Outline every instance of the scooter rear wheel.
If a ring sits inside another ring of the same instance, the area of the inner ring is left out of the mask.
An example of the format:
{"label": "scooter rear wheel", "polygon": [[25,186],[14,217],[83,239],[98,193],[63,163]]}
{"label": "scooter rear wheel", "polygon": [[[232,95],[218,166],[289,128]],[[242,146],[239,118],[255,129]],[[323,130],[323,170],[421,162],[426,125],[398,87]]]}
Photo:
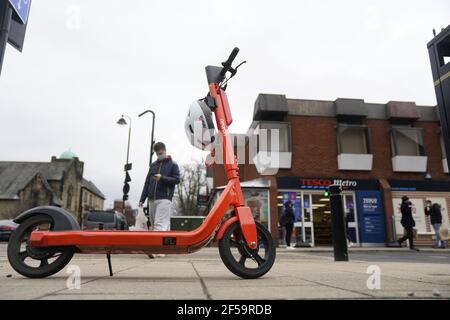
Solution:
{"label": "scooter rear wheel", "polygon": [[237,221],[229,226],[225,231],[223,236],[219,243],[219,252],[222,260],[226,267],[233,273],[241,278],[250,279],[258,278],[264,275],[270,270],[274,263],[276,255],[276,249],[273,242],[272,236],[265,226],[258,222],[256,222],[258,244],[256,249],[252,249],[247,246],[242,234],[239,221]]}
{"label": "scooter rear wheel", "polygon": [[32,231],[41,230],[53,230],[53,221],[51,217],[42,214],[31,217],[21,223],[11,236],[8,245],[7,254],[8,252],[8,259],[13,269],[22,275],[31,278],[43,278],[55,274],[65,267],[70,261],[74,253],[74,247],[46,247],[42,248],[32,247],[29,244],[29,237]]}

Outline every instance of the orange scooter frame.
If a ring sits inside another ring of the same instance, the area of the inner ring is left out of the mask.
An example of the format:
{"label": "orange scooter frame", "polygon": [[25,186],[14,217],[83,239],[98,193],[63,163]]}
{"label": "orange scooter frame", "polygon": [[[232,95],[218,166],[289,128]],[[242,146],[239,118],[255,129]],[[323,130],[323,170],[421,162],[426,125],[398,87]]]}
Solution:
{"label": "orange scooter frame", "polygon": [[[30,234],[29,243],[31,247],[61,247],[68,246],[75,247],[77,253],[161,253],[182,254],[195,252],[208,244],[212,240],[220,240],[226,230],[232,223],[239,221],[242,234],[247,246],[252,249],[257,248],[257,231],[255,222],[250,208],[245,206],[238,173],[238,167],[231,142],[228,127],[232,121],[231,114],[226,93],[217,82],[209,83],[209,95],[214,98],[216,106],[214,110],[215,117],[219,132],[225,170],[227,175],[228,183],[225,189],[202,224],[197,229],[188,232],[184,231],[83,231],[79,230],[65,231],[34,231]],[[224,221],[225,214],[230,207],[234,208],[231,217]]]}

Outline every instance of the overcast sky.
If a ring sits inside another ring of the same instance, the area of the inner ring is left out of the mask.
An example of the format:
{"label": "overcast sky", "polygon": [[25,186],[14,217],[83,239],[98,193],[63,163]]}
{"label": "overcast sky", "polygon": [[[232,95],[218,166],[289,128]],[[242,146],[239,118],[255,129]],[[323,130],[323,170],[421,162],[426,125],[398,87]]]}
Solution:
{"label": "overcast sky", "polygon": [[52,155],[58,156],[69,147],[85,164],[85,177],[93,181],[107,196],[106,206],[111,206],[113,199],[122,197],[123,168],[126,158],[127,129],[119,127],[116,123],[122,113],[132,116],[131,161],[133,165],[130,198],[133,205],[137,203],[147,171],[150,139],[150,116],[138,118],[139,113],[151,107],[157,114],[155,136],[167,144],[169,154],[180,164],[201,159],[205,154],[189,145],[184,132],[184,119],[190,103],[206,94],[208,88],[203,66],[222,62],[235,45],[241,48],[237,61],[249,61],[229,85],[228,94],[234,118],[230,131],[245,133],[252,119],[253,105],[258,93],[286,94],[289,98],[315,99],[362,98],[369,102],[385,103],[390,100],[416,101],[419,105],[435,105],[436,101],[426,45],[432,37],[432,28],[439,30],[450,23],[450,1],[446,0],[307,1],[278,1],[146,0],[123,1],[113,0],[33,0],[24,49],[21,54],[10,46],[7,50],[0,82],[0,160],[33,161],[49,161]]}

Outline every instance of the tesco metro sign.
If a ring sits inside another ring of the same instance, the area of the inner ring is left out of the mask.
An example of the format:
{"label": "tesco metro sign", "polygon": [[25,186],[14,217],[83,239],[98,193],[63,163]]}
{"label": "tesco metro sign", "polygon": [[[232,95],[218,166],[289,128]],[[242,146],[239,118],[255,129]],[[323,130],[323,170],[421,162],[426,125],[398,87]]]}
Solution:
{"label": "tesco metro sign", "polygon": [[338,185],[342,187],[343,188],[356,188],[358,184],[356,180],[340,179],[313,179],[301,178],[299,183],[303,186],[317,188],[325,188],[331,185]]}

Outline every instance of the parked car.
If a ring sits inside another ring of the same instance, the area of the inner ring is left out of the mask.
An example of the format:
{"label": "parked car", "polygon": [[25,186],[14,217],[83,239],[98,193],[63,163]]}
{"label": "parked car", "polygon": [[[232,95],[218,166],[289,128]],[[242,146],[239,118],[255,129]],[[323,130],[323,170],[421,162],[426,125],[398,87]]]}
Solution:
{"label": "parked car", "polygon": [[87,214],[83,224],[83,229],[88,230],[128,230],[129,228],[126,218],[123,214],[118,212],[112,211],[92,211]]}
{"label": "parked car", "polygon": [[11,220],[0,220],[0,241],[8,241],[10,237],[13,232],[18,226],[19,225],[15,223]]}

